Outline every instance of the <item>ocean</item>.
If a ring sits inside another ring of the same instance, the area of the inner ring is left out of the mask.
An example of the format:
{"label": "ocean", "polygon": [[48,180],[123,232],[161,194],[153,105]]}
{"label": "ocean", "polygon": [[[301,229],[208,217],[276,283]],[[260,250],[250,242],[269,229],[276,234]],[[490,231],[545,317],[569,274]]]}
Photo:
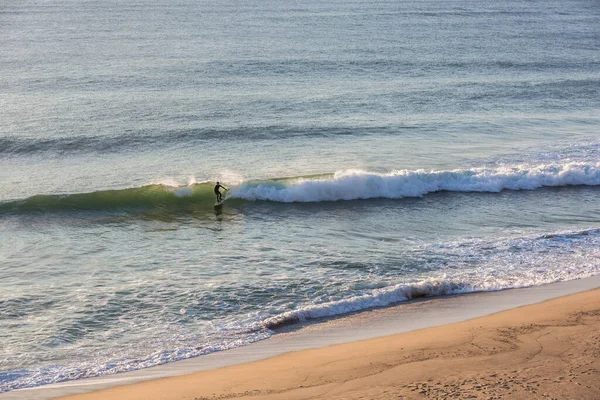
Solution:
{"label": "ocean", "polygon": [[[573,0],[523,1],[420,0],[416,1],[160,0],[115,1],[28,0],[0,5],[0,392],[144,368],[242,346],[274,336],[279,328],[396,304],[415,298],[536,286],[600,275],[600,8],[597,1]],[[228,189],[224,206],[215,208],[213,188],[218,180]]]}

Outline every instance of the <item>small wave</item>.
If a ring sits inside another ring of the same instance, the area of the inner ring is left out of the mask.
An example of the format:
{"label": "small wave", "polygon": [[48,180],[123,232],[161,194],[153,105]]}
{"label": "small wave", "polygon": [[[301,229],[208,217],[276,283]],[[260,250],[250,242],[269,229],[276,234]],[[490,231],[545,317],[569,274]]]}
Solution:
{"label": "small wave", "polygon": [[407,285],[401,285],[377,289],[372,293],[326,303],[308,306],[267,318],[260,323],[263,328],[276,329],[288,325],[310,320],[346,314],[372,308],[383,307],[415,298],[472,292],[478,290],[469,283],[448,281],[438,281],[433,280]]}
{"label": "small wave", "polygon": [[565,240],[576,239],[582,237],[593,235],[597,235],[600,234],[600,229],[587,229],[589,230],[584,230],[576,232],[561,233],[545,234],[539,237],[541,239],[556,240],[562,241],[560,240]]}
{"label": "small wave", "polygon": [[[429,250],[454,257],[454,265],[459,265],[461,259],[479,258],[479,266],[474,270],[468,267],[465,271],[440,269],[436,275],[412,282],[399,283],[367,291],[339,300],[301,306],[295,309],[269,316],[261,320],[257,327],[273,330],[296,323],[348,314],[373,308],[384,307],[418,298],[503,290],[530,287],[590,277],[600,274],[598,245],[600,241],[600,229],[593,228],[585,230],[550,233],[538,236],[527,236],[515,239],[505,239],[498,241],[461,241],[441,246],[434,244]],[[574,249],[586,248],[585,257],[579,259],[573,256]],[[558,264],[561,268],[546,268],[548,264],[553,265]],[[552,249],[552,254],[548,257],[548,249]]]}
{"label": "small wave", "polygon": [[264,328],[273,330],[298,323],[312,320],[345,315],[370,309],[384,307],[419,298],[505,290],[537,286],[564,281],[585,278],[599,274],[598,265],[593,265],[578,271],[568,271],[536,278],[529,276],[516,277],[512,279],[487,277],[479,283],[473,281],[439,278],[430,278],[424,281],[406,285],[404,284],[377,289],[370,293],[330,302],[304,306],[295,310],[268,317],[263,320],[258,324],[256,329]]}

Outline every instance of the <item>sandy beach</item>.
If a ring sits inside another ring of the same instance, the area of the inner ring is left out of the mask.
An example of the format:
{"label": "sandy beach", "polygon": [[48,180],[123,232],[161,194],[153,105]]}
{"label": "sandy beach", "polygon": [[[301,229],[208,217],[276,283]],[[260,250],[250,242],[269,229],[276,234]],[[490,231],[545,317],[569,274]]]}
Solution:
{"label": "sandy beach", "polygon": [[256,362],[125,386],[64,398],[71,400],[114,399],[155,399],[159,400],[200,399],[365,399],[432,398],[521,399],[537,398],[560,399],[592,399],[600,397],[600,288],[459,323],[358,342],[290,353]]}

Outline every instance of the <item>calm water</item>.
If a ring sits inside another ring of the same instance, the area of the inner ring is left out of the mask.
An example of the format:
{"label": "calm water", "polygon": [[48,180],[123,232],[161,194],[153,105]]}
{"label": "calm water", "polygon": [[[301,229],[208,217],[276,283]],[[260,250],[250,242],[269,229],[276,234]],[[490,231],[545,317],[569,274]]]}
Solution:
{"label": "calm water", "polygon": [[[0,391],[141,368],[243,345],[273,335],[276,326],[401,302],[413,297],[530,286],[600,274],[600,7],[596,1],[308,1],[180,1],[94,2],[37,0],[0,6],[0,373]],[[212,187],[217,179],[230,188],[224,207],[215,210]]]}

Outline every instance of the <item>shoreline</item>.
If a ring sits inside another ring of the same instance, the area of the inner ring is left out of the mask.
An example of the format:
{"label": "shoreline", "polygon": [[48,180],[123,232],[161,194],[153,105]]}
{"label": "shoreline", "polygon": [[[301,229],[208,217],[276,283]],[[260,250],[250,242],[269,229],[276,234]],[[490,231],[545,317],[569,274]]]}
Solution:
{"label": "shoreline", "polygon": [[0,399],[46,399],[85,393],[93,394],[102,389],[116,390],[143,382],[149,383],[190,376],[200,373],[212,373],[223,368],[241,367],[265,359],[273,360],[301,350],[318,349],[325,350],[332,346],[343,344],[355,345],[361,341],[383,339],[433,327],[448,328],[455,324],[492,314],[525,306],[600,287],[600,276],[579,280],[521,289],[513,289],[496,292],[485,292],[420,299],[384,308],[370,310],[341,317],[301,324],[290,330],[281,330],[273,337],[247,346],[150,368],[118,374],[72,381],[11,391],[0,395]]}
{"label": "shoreline", "polygon": [[173,400],[194,399],[334,399],[449,398],[512,399],[535,398],[593,398],[599,392],[600,350],[600,289],[596,289],[459,323],[357,342],[291,353],[256,362],[109,389],[97,392],[69,397],[62,400],[139,399]]}

